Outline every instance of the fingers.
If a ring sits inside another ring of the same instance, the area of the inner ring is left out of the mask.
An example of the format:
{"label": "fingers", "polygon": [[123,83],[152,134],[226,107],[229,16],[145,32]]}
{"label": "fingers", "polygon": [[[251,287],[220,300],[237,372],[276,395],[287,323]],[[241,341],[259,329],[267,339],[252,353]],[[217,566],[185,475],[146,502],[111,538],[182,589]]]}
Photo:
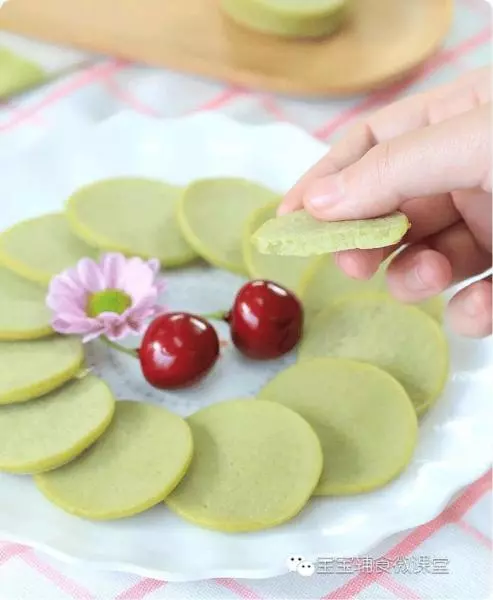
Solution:
{"label": "fingers", "polygon": [[360,159],[374,146],[409,132],[452,117],[489,101],[490,93],[489,67],[485,67],[467,74],[452,83],[441,86],[432,91],[403,99],[370,115],[367,119],[356,123],[340,141],[334,145],[331,151],[300,179],[297,183],[286,195],[278,210],[279,215],[303,208],[303,198],[307,189],[315,180],[337,172]]}
{"label": "fingers", "polygon": [[491,278],[473,283],[460,291],[452,298],[447,308],[447,318],[451,326],[458,334],[470,337],[477,338],[485,337],[492,334],[492,287]]}
{"label": "fingers", "polygon": [[492,267],[492,258],[491,254],[480,246],[473,235],[464,222],[460,222],[437,234],[427,239],[427,245],[447,258],[452,267],[453,274],[452,281],[456,283],[480,274]]}
{"label": "fingers", "polygon": [[415,245],[406,249],[394,258],[387,270],[387,281],[389,289],[392,295],[402,302],[411,303],[419,302],[440,293],[451,285],[453,277],[453,267],[445,256],[434,250],[422,245]]}
{"label": "fingers", "polygon": [[[401,244],[392,247],[375,250],[352,250],[338,253],[337,262],[341,269],[349,276],[360,279],[366,279],[372,276],[378,269],[381,262],[394,253],[396,249],[404,244],[416,243],[451,226],[460,220],[461,216],[454,203],[450,194],[443,194],[432,198],[415,198],[405,203],[401,208],[412,224],[412,227],[403,239]],[[429,210],[429,204],[433,204],[433,210]]]}
{"label": "fingers", "polygon": [[297,183],[285,196],[278,209],[278,214],[281,215],[303,208],[303,198],[306,190],[313,181],[331,174],[336,173],[359,159],[375,144],[375,140],[373,132],[369,125],[363,123],[350,130],[346,140],[337,145],[301,178]]}
{"label": "fingers", "polygon": [[401,207],[406,200],[421,196],[434,196],[452,191],[477,187],[484,189],[491,188],[491,150],[490,129],[491,117],[488,105],[455,118],[399,137],[374,147],[358,161],[339,172],[314,181],[307,189],[303,200],[305,208],[316,218],[323,220],[363,219],[391,213]]}
{"label": "fingers", "polygon": [[461,222],[450,227],[444,231],[427,239],[423,243],[411,245],[398,254],[392,261],[387,270],[387,279],[390,291],[395,297],[404,302],[417,302],[437,294],[445,290],[453,283],[459,282],[481,274],[491,267],[491,255],[479,246],[465,224]]}

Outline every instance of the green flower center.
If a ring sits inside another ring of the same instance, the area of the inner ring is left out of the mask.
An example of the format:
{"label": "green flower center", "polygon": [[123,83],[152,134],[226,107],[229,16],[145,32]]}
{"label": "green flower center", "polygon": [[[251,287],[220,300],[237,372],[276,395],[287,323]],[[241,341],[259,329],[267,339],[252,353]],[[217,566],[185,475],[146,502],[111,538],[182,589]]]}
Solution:
{"label": "green flower center", "polygon": [[91,294],[88,300],[86,310],[88,316],[95,318],[102,313],[109,312],[119,314],[123,314],[127,308],[131,306],[132,302],[131,297],[121,290],[113,289],[108,289]]}

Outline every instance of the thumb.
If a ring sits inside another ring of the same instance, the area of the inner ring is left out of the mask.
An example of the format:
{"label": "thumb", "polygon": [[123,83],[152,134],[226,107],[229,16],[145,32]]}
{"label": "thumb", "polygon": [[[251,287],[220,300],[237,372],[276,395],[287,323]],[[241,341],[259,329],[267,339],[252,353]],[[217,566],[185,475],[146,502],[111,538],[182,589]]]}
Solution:
{"label": "thumb", "polygon": [[461,189],[481,188],[491,191],[491,171],[490,106],[488,105],[441,123],[406,134],[375,146],[356,162],[334,174],[316,180],[306,189],[303,200],[305,209],[316,218],[322,220],[362,219],[380,216],[395,211],[408,199],[445,193]]}

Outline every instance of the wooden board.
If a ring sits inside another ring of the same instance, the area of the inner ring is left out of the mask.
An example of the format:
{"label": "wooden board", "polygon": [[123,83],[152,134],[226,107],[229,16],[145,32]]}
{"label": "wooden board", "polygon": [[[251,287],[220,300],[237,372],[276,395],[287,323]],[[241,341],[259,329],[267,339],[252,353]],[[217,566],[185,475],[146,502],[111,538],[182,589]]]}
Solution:
{"label": "wooden board", "polygon": [[0,13],[0,28],[36,38],[177,70],[208,76],[238,85],[297,95],[341,95],[371,90],[397,80],[418,66],[439,47],[450,26],[454,0],[353,0],[353,9],[348,25],[332,37],[319,41],[286,40],[250,31],[235,24],[223,15],[217,0],[13,0],[4,5]]}

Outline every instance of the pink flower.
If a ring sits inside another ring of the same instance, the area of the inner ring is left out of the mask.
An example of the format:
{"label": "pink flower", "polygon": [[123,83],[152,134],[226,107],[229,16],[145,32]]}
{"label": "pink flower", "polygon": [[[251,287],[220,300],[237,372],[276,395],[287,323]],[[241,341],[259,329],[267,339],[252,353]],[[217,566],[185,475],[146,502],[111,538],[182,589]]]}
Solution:
{"label": "pink flower", "polygon": [[102,256],[99,262],[87,258],[81,259],[75,267],[67,270],[54,277],[51,281],[46,301],[47,305],[54,313],[52,323],[52,328],[60,334],[82,335],[84,343],[100,336],[105,336],[112,340],[118,340],[129,334],[141,334],[146,326],[146,322],[165,310],[158,303],[158,297],[164,287],[163,282],[158,276],[160,265],[157,259],[146,261],[136,257],[128,259],[117,253],[109,253]]}

